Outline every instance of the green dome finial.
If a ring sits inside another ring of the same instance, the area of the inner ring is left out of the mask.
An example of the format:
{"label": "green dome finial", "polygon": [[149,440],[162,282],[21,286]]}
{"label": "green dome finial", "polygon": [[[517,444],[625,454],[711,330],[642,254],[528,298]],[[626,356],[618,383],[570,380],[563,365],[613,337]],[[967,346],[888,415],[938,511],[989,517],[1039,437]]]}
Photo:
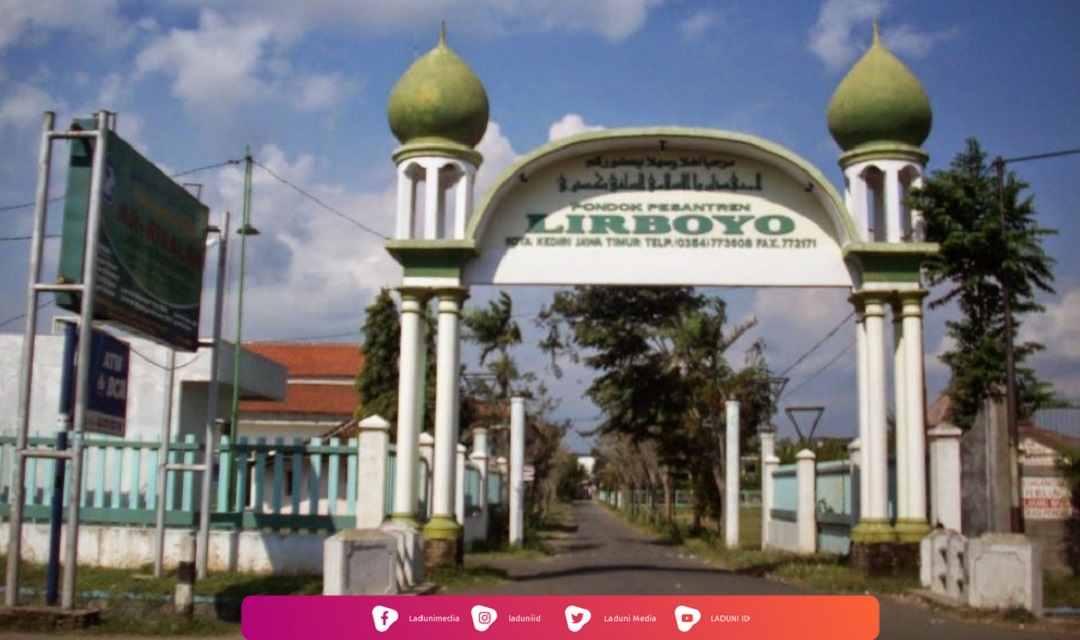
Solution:
{"label": "green dome finial", "polygon": [[482,139],[487,127],[489,116],[489,104],[485,88],[470,68],[446,43],[446,22],[441,25],[438,44],[429,52],[415,61],[399,80],[390,95],[388,110],[389,125],[396,138],[404,145],[416,143],[457,146],[472,148]]}
{"label": "green dome finial", "polygon": [[929,99],[922,85],[912,72],[881,43],[877,21],[875,19],[872,45],[839,84],[828,106],[828,127],[835,141],[846,152],[869,145],[889,144],[918,149],[928,136],[932,125],[932,110]]}

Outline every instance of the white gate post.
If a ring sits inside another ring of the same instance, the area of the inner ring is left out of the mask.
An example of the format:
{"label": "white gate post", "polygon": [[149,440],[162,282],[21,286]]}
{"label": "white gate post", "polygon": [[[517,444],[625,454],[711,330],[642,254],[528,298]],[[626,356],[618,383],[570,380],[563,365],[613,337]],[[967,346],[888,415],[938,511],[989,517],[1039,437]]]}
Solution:
{"label": "white gate post", "polygon": [[816,552],[816,537],[817,533],[816,514],[816,455],[808,449],[804,449],[797,454],[797,488],[798,494],[797,513],[798,553],[812,554]]}
{"label": "white gate post", "polygon": [[[377,414],[358,422],[358,459],[356,483],[356,495],[365,497],[358,501],[356,508],[356,529],[375,529],[380,527],[385,517],[387,489],[387,473],[390,423]],[[337,505],[328,505],[330,510],[336,510]]]}
{"label": "white gate post", "polygon": [[740,459],[739,438],[740,406],[738,401],[726,401],[726,450],[725,515],[725,540],[727,548],[732,549],[739,547],[739,514],[740,472],[739,465]]}
{"label": "white gate post", "polygon": [[524,493],[524,476],[523,472],[524,460],[525,417],[524,397],[512,397],[511,402],[510,456],[509,537],[510,545],[515,547],[522,546],[524,537],[524,515],[523,511]]}
{"label": "white gate post", "polygon": [[930,440],[931,524],[936,525],[962,533],[961,500],[960,439],[963,431],[952,425],[943,423],[929,430],[927,434]]}

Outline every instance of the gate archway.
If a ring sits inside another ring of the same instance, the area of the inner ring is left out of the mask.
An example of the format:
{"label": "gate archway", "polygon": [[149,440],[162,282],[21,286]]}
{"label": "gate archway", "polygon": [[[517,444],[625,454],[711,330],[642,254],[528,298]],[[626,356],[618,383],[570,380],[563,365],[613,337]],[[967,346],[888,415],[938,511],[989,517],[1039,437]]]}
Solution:
{"label": "gate archway", "polygon": [[[596,131],[553,142],[526,155],[503,173],[474,210],[472,189],[482,156],[474,149],[487,126],[488,106],[485,88],[441,37],[437,47],[412,65],[390,95],[389,123],[403,145],[393,155],[399,171],[396,235],[385,247],[402,266],[398,447],[392,519],[405,526],[416,526],[416,444],[422,422],[424,311],[429,300],[437,299],[438,316],[433,515],[422,531],[429,540],[452,550],[461,530],[453,515],[454,447],[458,439],[458,389],[461,308],[472,284],[841,287],[850,289],[857,334],[859,433],[862,445],[860,519],[851,536],[858,554],[892,553],[894,544],[910,548],[927,533],[924,413],[921,262],[937,248],[922,242],[919,215],[904,206],[904,190],[919,183],[927,157],[919,146],[929,132],[929,103],[915,77],[875,37],[874,44],[839,86],[829,110],[829,129],[841,147],[846,189],[842,197],[813,165],[778,144],[742,133],[672,127]],[[888,514],[886,365],[893,354],[898,496],[895,521]],[[894,322],[892,349],[886,347],[885,317],[891,308]]]}

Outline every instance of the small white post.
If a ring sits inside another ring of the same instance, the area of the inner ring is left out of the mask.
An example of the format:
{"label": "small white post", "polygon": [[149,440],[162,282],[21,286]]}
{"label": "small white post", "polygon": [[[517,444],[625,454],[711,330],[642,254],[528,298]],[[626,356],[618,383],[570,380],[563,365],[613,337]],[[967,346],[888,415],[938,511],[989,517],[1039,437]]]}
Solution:
{"label": "small white post", "polygon": [[738,401],[726,401],[726,452],[725,471],[726,475],[725,490],[725,539],[727,547],[733,549],[739,547],[739,529],[740,459],[739,438],[740,406]]}
{"label": "small white post", "polygon": [[804,554],[814,554],[816,550],[816,536],[817,532],[816,517],[816,469],[815,465],[816,455],[808,449],[804,449],[797,454],[797,472],[798,495],[797,510],[798,552]]}
{"label": "small white post", "polygon": [[426,465],[426,475],[423,469],[423,465],[419,465],[417,475],[417,483],[423,479],[422,485],[418,483],[419,490],[418,494],[424,505],[423,512],[417,510],[418,515],[425,520],[430,519],[432,512],[432,497],[433,479],[435,471],[434,451],[435,445],[435,437],[428,432],[422,432],[419,437],[419,457]]}
{"label": "small white post", "polygon": [[[390,423],[380,416],[375,415],[358,422],[358,462],[356,495],[365,497],[356,504],[356,529],[375,529],[381,526],[385,517],[387,489],[387,472]],[[335,509],[337,505],[329,505],[330,509]]]}
{"label": "small white post", "polygon": [[525,416],[524,397],[512,397],[511,402],[510,453],[509,541],[510,545],[515,547],[523,545],[524,535],[524,515],[523,511],[524,491],[524,452]]}
{"label": "small white post", "polygon": [[960,437],[963,431],[952,425],[943,423],[929,430],[927,434],[930,440],[931,526],[939,525],[962,534],[961,501]]}
{"label": "small white post", "polygon": [[780,462],[779,458],[771,454],[763,458],[762,469],[762,550],[770,549],[772,545],[770,534],[771,528],[771,511],[774,507],[774,482],[773,475]]}
{"label": "small white post", "polygon": [[478,469],[480,477],[480,489],[477,498],[477,505],[480,509],[481,531],[487,533],[489,520],[488,509],[488,429],[481,427],[473,428],[473,451],[469,456]]}
{"label": "small white post", "polygon": [[464,526],[465,520],[465,463],[467,448],[462,444],[458,443],[456,450],[455,487],[455,500],[454,511],[456,520],[458,524]]}
{"label": "small white post", "polygon": [[862,447],[860,439],[856,438],[847,446],[850,465],[850,473],[852,504],[850,506],[852,513],[853,522],[857,523],[860,519],[862,514],[862,497],[864,493],[862,489],[864,478],[862,458]]}

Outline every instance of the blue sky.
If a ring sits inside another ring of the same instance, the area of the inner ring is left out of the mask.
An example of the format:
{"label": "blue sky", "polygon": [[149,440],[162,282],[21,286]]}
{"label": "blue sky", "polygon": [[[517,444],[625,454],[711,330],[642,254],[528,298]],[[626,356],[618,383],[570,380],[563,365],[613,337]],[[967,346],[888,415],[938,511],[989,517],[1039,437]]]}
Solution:
{"label": "blue sky", "polygon": [[[1014,157],[1080,147],[1080,4],[1070,0],[946,2],[927,0],[855,0],[730,2],[683,0],[328,0],[190,0],[126,1],[0,0],[0,130],[6,149],[0,160],[0,208],[31,202],[42,111],[56,110],[60,126],[101,108],[119,112],[119,133],[170,174],[242,158],[247,144],[261,166],[361,224],[342,219],[256,166],[252,219],[263,233],[248,243],[244,339],[358,341],[363,309],[380,287],[396,284],[401,272],[364,226],[389,235],[393,227],[393,139],[385,119],[389,91],[414,58],[435,46],[440,19],[448,22],[449,42],[485,83],[491,104],[491,123],[480,149],[485,156],[481,186],[520,156],[549,140],[592,127],[675,125],[729,129],[773,140],[807,159],[839,186],[838,149],[825,128],[826,104],[848,68],[870,43],[872,18],[879,17],[884,42],[923,82],[934,109],[934,127],[925,146],[931,157],[928,170],[943,168],[972,135],[992,154]],[[1056,260],[1057,294],[1045,297],[1048,313],[1027,322],[1024,333],[1049,345],[1034,365],[1065,396],[1080,397],[1080,327],[1070,319],[1080,313],[1076,206],[1080,196],[1080,155],[1014,165],[1031,186],[1042,223],[1061,232],[1046,245]],[[755,315],[774,369],[785,370],[849,313],[842,290],[723,290],[734,321]],[[822,404],[828,408],[818,432],[853,435],[855,426],[853,327],[845,326],[794,369],[784,405]],[[0,323],[24,311],[29,242],[3,239],[0,244]],[[242,208],[242,169],[230,164],[184,177],[202,183],[204,199],[215,212]],[[552,388],[564,400],[557,415],[591,427],[597,411],[579,398],[586,372],[572,371]],[[931,398],[945,385],[946,373],[934,356],[943,349],[944,309],[927,314],[928,388]],[[511,290],[525,330],[551,289]],[[4,239],[29,235],[31,208],[0,209]],[[543,374],[543,360],[529,342],[516,352],[523,369]],[[237,264],[232,260],[225,335],[234,333]],[[481,304],[496,292],[477,288],[472,301]],[[51,195],[61,195],[63,171],[58,168]],[[55,273],[55,239],[44,272]],[[57,231],[60,211],[55,208],[48,231]],[[21,331],[17,320],[0,327],[0,331]],[[781,434],[793,431],[780,415]]]}

